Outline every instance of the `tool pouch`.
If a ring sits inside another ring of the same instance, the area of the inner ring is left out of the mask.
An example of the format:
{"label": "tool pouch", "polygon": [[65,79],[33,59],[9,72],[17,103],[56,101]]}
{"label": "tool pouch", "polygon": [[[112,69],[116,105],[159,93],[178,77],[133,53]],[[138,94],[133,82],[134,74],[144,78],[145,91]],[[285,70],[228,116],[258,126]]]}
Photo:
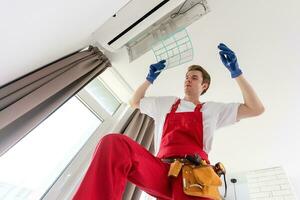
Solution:
{"label": "tool pouch", "polygon": [[220,178],[216,172],[215,172],[213,167],[209,165],[196,166],[192,165],[184,165],[182,168],[183,186],[183,190],[186,195],[202,197],[208,198],[216,200],[220,200],[222,199],[218,189],[218,187],[222,185],[222,182]]}
{"label": "tool pouch", "polygon": [[176,160],[172,163],[171,164],[169,169],[168,176],[170,176],[177,177],[181,170],[183,165],[184,165],[183,163],[177,160]]}

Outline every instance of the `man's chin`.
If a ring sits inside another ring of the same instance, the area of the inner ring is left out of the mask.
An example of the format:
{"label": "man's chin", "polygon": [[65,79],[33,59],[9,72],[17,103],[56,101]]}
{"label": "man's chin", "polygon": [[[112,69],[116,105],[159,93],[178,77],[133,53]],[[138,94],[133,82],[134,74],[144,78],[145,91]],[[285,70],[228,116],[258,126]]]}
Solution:
{"label": "man's chin", "polygon": [[185,88],[184,91],[185,94],[190,94],[191,92],[192,91],[188,88]]}

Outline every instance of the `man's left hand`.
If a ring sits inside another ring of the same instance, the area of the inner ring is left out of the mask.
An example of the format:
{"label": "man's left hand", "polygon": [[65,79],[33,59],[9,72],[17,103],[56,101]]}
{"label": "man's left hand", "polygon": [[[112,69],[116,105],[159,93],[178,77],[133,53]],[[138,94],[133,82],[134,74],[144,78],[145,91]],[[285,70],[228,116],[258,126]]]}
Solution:
{"label": "man's left hand", "polygon": [[220,50],[219,54],[223,64],[224,64],[226,68],[230,71],[232,79],[233,78],[235,78],[241,75],[242,73],[242,72],[239,67],[235,53],[224,44],[222,43],[221,42],[218,46],[218,47]]}

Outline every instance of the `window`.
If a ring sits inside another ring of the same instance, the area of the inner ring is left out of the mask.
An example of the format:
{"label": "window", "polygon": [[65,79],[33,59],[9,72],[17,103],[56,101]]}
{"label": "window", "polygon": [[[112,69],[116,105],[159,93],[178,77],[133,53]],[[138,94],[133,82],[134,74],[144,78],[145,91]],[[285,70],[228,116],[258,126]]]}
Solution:
{"label": "window", "polygon": [[105,70],[101,75],[93,80],[74,97],[69,100],[37,127],[0,158],[0,200],[26,200],[39,199],[43,197],[72,161],[74,157],[95,132],[101,123],[108,119],[111,119],[118,109],[122,107],[121,102],[128,99],[132,93],[131,89],[120,77],[114,70]]}
{"label": "window", "polygon": [[104,72],[99,75],[99,77],[105,84],[106,85],[110,86],[109,87],[118,98],[123,102],[128,102],[130,98],[131,98],[134,91],[131,87],[124,79],[115,68],[111,67],[107,69]]}
{"label": "window", "polygon": [[60,174],[84,144],[99,125],[101,124],[101,120],[97,117],[75,97],[73,97],[18,143],[0,158],[0,199],[12,199],[17,200],[40,199],[47,190],[60,175]]}
{"label": "window", "polygon": [[100,80],[100,79],[97,78],[90,83],[84,88],[89,94],[92,98],[96,100],[99,105],[101,105],[101,107],[105,109],[105,111],[109,113],[109,115],[113,115],[113,114],[117,109],[120,105],[120,101],[113,95],[111,91],[108,90]]}
{"label": "window", "polygon": [[155,200],[157,199],[153,197],[144,192],[143,191],[139,200]]}

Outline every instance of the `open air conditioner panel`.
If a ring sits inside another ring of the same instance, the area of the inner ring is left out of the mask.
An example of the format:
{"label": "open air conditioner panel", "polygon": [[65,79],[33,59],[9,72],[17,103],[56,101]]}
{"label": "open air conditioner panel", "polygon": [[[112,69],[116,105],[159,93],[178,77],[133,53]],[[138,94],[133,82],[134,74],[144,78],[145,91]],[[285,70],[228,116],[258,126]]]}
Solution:
{"label": "open air conditioner panel", "polygon": [[203,15],[209,12],[209,9],[205,0],[132,0],[107,21],[98,29],[93,34],[95,40],[105,49],[109,51],[114,52],[125,46],[127,48],[130,60],[131,61],[142,55],[152,48],[150,47],[161,38],[171,34],[181,29],[186,27],[198,19]]}

